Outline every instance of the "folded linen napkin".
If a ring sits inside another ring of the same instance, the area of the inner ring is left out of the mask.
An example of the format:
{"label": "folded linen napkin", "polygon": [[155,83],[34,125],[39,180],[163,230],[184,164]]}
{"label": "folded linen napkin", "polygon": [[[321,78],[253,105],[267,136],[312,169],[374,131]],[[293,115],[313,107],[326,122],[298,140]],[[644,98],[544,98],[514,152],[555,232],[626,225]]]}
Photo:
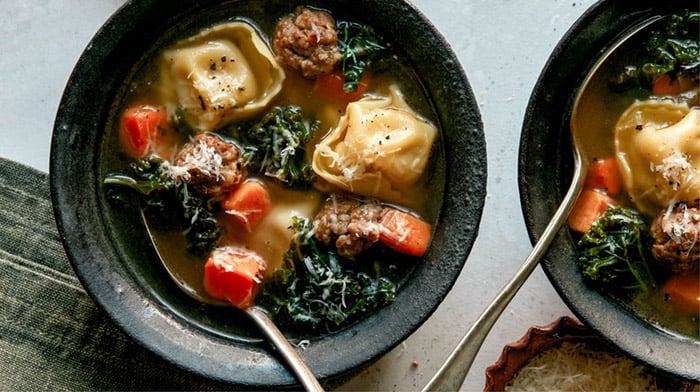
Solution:
{"label": "folded linen napkin", "polygon": [[171,364],[142,347],[125,335],[91,299],[81,286],[68,261],[58,235],[52,211],[47,174],[15,162],[0,158],[0,381],[0,390],[216,390],[230,390],[234,388],[193,374]]}

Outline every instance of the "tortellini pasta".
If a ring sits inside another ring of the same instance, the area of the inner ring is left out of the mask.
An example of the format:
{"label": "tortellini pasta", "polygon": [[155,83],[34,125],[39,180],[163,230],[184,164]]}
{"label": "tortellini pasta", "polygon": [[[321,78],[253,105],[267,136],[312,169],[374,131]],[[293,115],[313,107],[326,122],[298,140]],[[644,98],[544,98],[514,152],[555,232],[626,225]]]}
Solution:
{"label": "tortellini pasta", "polygon": [[409,187],[419,179],[426,167],[438,129],[431,123],[415,113],[402,96],[397,87],[391,86],[389,96],[369,96],[347,105],[346,112],[340,119],[337,126],[316,146],[312,160],[313,170],[319,177],[342,189],[359,195],[375,197],[388,202],[395,202],[401,199],[401,191]]}
{"label": "tortellini pasta", "polygon": [[253,26],[243,21],[235,21],[212,27],[192,37],[179,42],[172,48],[164,52],[161,62],[163,89],[166,95],[166,100],[182,111],[185,121],[196,130],[202,132],[215,130],[229,123],[258,113],[280,92],[285,76],[284,70],[277,63],[270,49]]}
{"label": "tortellini pasta", "polygon": [[641,211],[651,215],[656,215],[660,209],[667,208],[680,201],[693,201],[700,198],[700,110],[688,108],[686,104],[678,104],[668,101],[642,101],[633,105],[621,116],[616,125],[615,143],[618,165],[625,185],[631,197]]}

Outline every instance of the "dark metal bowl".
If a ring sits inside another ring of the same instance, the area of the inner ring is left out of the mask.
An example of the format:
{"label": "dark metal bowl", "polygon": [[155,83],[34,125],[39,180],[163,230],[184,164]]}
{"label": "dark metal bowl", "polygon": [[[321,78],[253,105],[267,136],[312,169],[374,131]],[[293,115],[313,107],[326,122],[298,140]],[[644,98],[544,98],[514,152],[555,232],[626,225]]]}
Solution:
{"label": "dark metal bowl", "polygon": [[[252,16],[289,13],[297,3],[286,0],[202,1],[179,0],[171,1],[141,0],[128,2],[111,17],[97,33],[80,58],[65,89],[56,117],[51,150],[50,179],[54,209],[61,237],[72,265],[86,290],[123,330],[144,346],[175,364],[209,378],[244,386],[269,388],[294,386],[297,382],[251,324],[236,309],[212,309],[194,302],[171,282],[156,260],[143,228],[138,221],[115,221],[113,215],[106,212],[106,200],[101,184],[104,175],[101,171],[107,124],[114,115],[116,97],[137,63],[158,44],[186,29],[243,14]],[[337,15],[362,21],[378,28],[409,61],[435,107],[444,149],[439,152],[434,184],[440,184],[434,189],[440,212],[431,248],[399,290],[395,302],[337,333],[311,337],[311,345],[300,354],[321,380],[336,380],[360,370],[404,340],[429,317],[451,288],[460,273],[476,237],[484,203],[486,183],[486,150],[480,114],[467,79],[456,57],[443,38],[423,15],[407,2],[392,0],[340,0],[324,2],[309,1],[301,3],[330,9]]]}
{"label": "dark metal bowl", "polygon": [[[530,238],[533,242],[537,240],[559,205],[571,181],[573,169],[573,160],[569,125],[573,101],[586,73],[594,62],[617,36],[634,25],[653,16],[674,13],[693,5],[687,1],[660,2],[651,0],[635,1],[610,0],[596,3],[573,25],[555,48],[536,84],[527,108],[520,142],[519,180],[522,208]],[[586,284],[577,268],[574,238],[568,230],[562,229],[541,262],[542,267],[555,288],[575,314],[603,338],[641,362],[678,376],[693,380],[700,380],[700,341],[689,337],[674,335],[661,331]]]}

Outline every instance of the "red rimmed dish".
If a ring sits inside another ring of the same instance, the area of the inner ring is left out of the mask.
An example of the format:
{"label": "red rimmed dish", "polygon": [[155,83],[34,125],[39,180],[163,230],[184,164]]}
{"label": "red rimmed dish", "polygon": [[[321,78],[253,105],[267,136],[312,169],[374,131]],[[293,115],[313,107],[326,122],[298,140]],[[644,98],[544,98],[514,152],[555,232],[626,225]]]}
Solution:
{"label": "red rimmed dish", "polygon": [[[503,391],[507,389],[516,390],[513,385],[519,375],[525,377],[522,372],[526,371],[526,367],[536,361],[549,350],[563,350],[559,357],[574,362],[573,356],[567,357],[562,348],[562,344],[571,344],[581,348],[588,354],[603,358],[612,358],[619,361],[629,368],[644,374],[645,380],[649,380],[650,384],[660,388],[660,390],[677,390],[690,391],[694,389],[693,385],[637,363],[633,363],[631,359],[605,343],[591,330],[579,321],[566,315],[547,325],[531,327],[521,339],[505,346],[497,362],[488,367],[485,372],[486,380],[484,391]],[[590,374],[550,374],[548,379],[558,384],[546,386],[538,385],[550,390],[554,389],[567,390],[565,382],[576,377],[590,377]],[[567,363],[567,369],[578,368],[572,363]],[[547,364],[540,363],[537,371],[542,373],[542,367]],[[596,374],[590,378],[597,378],[600,374]],[[620,380],[625,379],[624,374]]]}

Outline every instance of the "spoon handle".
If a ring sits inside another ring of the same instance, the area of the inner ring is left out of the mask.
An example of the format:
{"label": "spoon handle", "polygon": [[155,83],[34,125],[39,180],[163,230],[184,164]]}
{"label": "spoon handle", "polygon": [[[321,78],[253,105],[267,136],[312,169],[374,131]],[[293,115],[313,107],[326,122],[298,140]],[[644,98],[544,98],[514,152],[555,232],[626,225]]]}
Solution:
{"label": "spoon handle", "polygon": [[578,149],[574,148],[574,176],[568,191],[554,215],[530,253],[509,281],[501,290],[462,338],[438,371],[423,389],[423,391],[457,391],[462,384],[478,352],[490,330],[509,303],[537,265],[567,217],[583,185],[583,170],[581,162],[581,156]]}
{"label": "spoon handle", "polygon": [[324,391],[323,388],[305,363],[298,354],[294,348],[282,333],[272,321],[264,310],[255,306],[244,309],[246,313],[255,323],[279,352],[290,367],[306,390],[311,392]]}

